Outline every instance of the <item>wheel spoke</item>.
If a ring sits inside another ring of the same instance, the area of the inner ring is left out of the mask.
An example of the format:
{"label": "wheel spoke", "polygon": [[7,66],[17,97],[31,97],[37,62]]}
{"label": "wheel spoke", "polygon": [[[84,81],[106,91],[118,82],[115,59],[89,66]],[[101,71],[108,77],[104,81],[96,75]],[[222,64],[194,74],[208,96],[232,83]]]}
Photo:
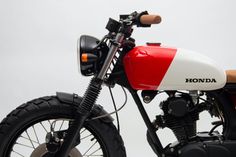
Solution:
{"label": "wheel spoke", "polygon": [[28,148],[35,149],[31,146],[30,146],[20,143],[16,142],[15,144],[23,146]]}
{"label": "wheel spoke", "polygon": [[65,121],[66,120],[62,120],[62,122],[60,126],[59,131],[61,131],[63,125]]}
{"label": "wheel spoke", "polygon": [[[30,141],[30,140],[30,139],[21,135],[20,138],[22,138]],[[31,141],[37,144],[41,144],[40,143],[34,140],[31,140]]]}
{"label": "wheel spoke", "polygon": [[17,154],[22,157],[26,157],[20,153],[13,150],[11,151]]}
{"label": "wheel spoke", "polygon": [[36,131],[34,125],[32,127],[36,138],[38,143],[39,144],[40,144],[39,139],[36,133]]}
{"label": "wheel spoke", "polygon": [[42,123],[41,121],[40,123],[42,127],[43,127],[46,132],[47,133],[48,133],[47,129],[45,127]]}
{"label": "wheel spoke", "polygon": [[102,149],[100,148],[97,149],[87,156],[95,156],[92,154],[94,154],[100,150]]}
{"label": "wheel spoke", "polygon": [[88,135],[80,139],[81,140],[83,140],[93,135],[91,134]]}
{"label": "wheel spoke", "polygon": [[85,127],[82,131],[81,129],[80,135],[81,134],[86,131]]}
{"label": "wheel spoke", "polygon": [[34,149],[35,149],[35,147],[29,135],[27,130],[25,131]]}
{"label": "wheel spoke", "polygon": [[93,147],[97,142],[96,140],[95,144],[94,142],[83,155],[83,156],[87,154]]}

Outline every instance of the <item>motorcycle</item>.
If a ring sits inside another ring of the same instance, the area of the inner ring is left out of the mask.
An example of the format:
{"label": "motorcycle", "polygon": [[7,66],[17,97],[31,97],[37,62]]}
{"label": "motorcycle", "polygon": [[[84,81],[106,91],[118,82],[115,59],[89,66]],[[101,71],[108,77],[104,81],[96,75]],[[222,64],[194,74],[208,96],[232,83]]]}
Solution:
{"label": "motorcycle", "polygon": [[[157,15],[149,15],[147,11],[139,13],[135,12],[125,15],[121,15],[118,21],[110,18],[106,26],[109,33],[100,40],[92,36],[82,35],[78,41],[78,62],[82,76],[93,76],[83,97],[73,94],[59,92],[54,96],[47,96],[32,100],[20,106],[10,113],[0,124],[0,157],[84,157],[89,156],[122,157],[126,156],[124,143],[119,133],[119,126],[118,111],[122,109],[127,100],[126,89],[130,92],[147,127],[147,140],[156,155],[160,157],[229,157],[236,156],[236,87],[236,70],[223,70],[211,59],[193,51],[163,46],[159,43],[148,43],[144,46],[136,46],[135,41],[131,36],[134,26],[141,27],[150,27],[161,22],[161,17]],[[164,93],[168,96],[166,100],[162,101],[159,105],[163,112],[151,121],[142,103],[150,103],[159,93]],[[197,132],[197,122],[202,111],[208,111],[211,116],[219,117],[219,121],[213,122],[214,127],[208,132]],[[100,105],[95,104],[103,85],[108,86],[113,102],[115,112],[109,113]],[[177,141],[163,147],[156,131],[164,128],[170,128],[176,137]],[[124,92],[126,100],[120,108],[116,107],[111,88],[119,84]],[[117,127],[113,123],[112,113],[116,115],[117,121]],[[223,129],[222,134],[215,130],[220,125]],[[141,97],[137,92],[141,90]]]}

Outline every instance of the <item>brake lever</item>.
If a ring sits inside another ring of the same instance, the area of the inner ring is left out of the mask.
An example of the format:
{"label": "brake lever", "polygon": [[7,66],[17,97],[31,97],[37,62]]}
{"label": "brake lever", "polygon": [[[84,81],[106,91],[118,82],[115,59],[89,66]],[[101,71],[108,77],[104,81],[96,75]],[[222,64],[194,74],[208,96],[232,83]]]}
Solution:
{"label": "brake lever", "polygon": [[138,14],[137,15],[135,20],[137,27],[151,27],[151,25],[146,24],[142,24],[140,21],[140,17],[144,15],[148,15],[148,12],[146,11],[144,11]]}
{"label": "brake lever", "polygon": [[152,25],[146,24],[142,24],[140,21],[140,17],[144,15],[148,15],[148,12],[146,11],[142,11],[144,12],[139,13],[135,11],[136,12],[134,12],[130,14],[120,15],[120,22],[126,23],[126,25],[137,25],[137,27],[149,27]]}
{"label": "brake lever", "polygon": [[136,11],[130,14],[128,14],[120,15],[120,21],[124,23],[126,23],[126,25],[133,25],[135,22],[136,17],[138,14]]}

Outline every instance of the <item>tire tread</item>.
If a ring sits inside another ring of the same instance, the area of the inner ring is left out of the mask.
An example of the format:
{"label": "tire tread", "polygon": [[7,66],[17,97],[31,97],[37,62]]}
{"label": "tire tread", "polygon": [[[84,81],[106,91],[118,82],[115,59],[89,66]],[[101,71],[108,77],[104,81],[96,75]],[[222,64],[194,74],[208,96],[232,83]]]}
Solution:
{"label": "tire tread", "polygon": [[[54,110],[55,108],[59,109],[65,107],[70,107],[72,111],[73,110],[74,110],[76,106],[72,104],[63,103],[55,96],[47,96],[36,99],[35,99],[21,105],[11,112],[4,118],[0,124],[0,141],[4,142],[0,146],[0,157],[4,151],[5,147],[3,146],[7,144],[7,139],[5,138],[9,137],[9,133],[19,121],[38,110],[46,110],[44,109],[50,110]],[[121,137],[113,123],[106,123],[100,120],[95,120],[99,122],[99,128],[103,128],[106,133],[106,134],[110,139],[110,143],[113,147],[114,145],[114,151],[118,154],[115,156],[120,157],[126,157],[126,153],[124,143]]]}

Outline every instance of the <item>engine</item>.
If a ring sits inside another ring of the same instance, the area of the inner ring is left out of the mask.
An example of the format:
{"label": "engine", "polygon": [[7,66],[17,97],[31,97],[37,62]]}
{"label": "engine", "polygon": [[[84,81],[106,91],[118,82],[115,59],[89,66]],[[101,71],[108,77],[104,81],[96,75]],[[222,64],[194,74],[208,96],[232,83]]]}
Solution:
{"label": "engine", "polygon": [[[175,91],[170,91],[166,92],[169,96],[165,101],[161,102],[160,106],[163,111],[163,115],[157,115],[154,124],[156,128],[163,128],[167,127],[171,129],[175,135],[178,141],[170,144],[165,147],[163,152],[161,152],[164,157],[221,157],[229,157],[236,156],[236,142],[233,140],[225,139],[224,136],[217,131],[214,131],[215,126],[210,132],[196,132],[196,122],[199,118],[199,113],[204,110],[208,111],[212,115],[218,117],[220,113],[217,112],[217,106],[203,100],[203,102],[199,103],[199,97],[197,93],[190,92],[188,93],[183,93]],[[149,103],[158,93],[157,91],[142,91],[142,96],[145,103]],[[152,148],[157,154],[159,153],[150,137],[147,132],[147,138],[149,143]],[[213,125],[218,126],[223,124],[222,121],[217,121],[213,123]]]}
{"label": "engine", "polygon": [[199,113],[196,109],[195,105],[196,105],[193,101],[192,97],[188,94],[182,93],[180,94],[170,94],[173,96],[171,96],[166,100],[161,103],[160,106],[164,113],[164,115],[160,115],[156,117],[156,123],[158,126],[163,128],[166,127],[170,128],[172,130],[176,137],[179,142],[184,142],[195,136],[196,136],[196,122],[199,118]]}

